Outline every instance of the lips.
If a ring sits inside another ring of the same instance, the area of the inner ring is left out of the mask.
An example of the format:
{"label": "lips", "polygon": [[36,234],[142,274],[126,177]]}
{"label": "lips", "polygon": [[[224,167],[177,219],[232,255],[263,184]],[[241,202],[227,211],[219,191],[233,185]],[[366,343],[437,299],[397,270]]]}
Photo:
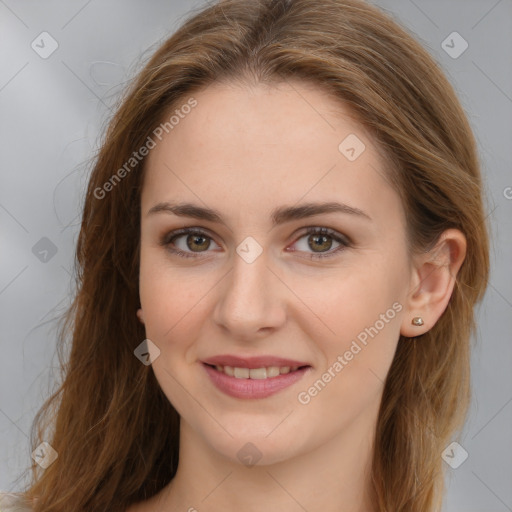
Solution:
{"label": "lips", "polygon": [[235,398],[265,398],[291,386],[312,370],[312,366],[301,361],[272,356],[261,356],[244,358],[230,355],[219,355],[202,361],[202,365],[213,384],[222,392]]}

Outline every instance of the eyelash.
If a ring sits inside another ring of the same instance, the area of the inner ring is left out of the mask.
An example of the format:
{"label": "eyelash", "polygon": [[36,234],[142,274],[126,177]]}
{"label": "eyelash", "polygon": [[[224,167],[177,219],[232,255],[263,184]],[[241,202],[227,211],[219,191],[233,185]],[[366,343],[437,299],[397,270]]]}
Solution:
{"label": "eyelash", "polygon": [[[332,257],[352,245],[348,238],[340,235],[335,231],[331,229],[323,227],[308,227],[305,233],[304,233],[295,241],[299,240],[307,235],[325,235],[333,239],[337,242],[341,244],[340,247],[325,253],[310,253],[309,259],[314,260],[319,260]],[[191,253],[183,251],[179,249],[171,248],[174,240],[184,235],[197,235],[214,240],[207,233],[196,228],[185,228],[173,231],[167,234],[161,239],[160,244],[168,249],[172,253],[184,258],[195,258],[202,257],[194,255],[199,253]]]}

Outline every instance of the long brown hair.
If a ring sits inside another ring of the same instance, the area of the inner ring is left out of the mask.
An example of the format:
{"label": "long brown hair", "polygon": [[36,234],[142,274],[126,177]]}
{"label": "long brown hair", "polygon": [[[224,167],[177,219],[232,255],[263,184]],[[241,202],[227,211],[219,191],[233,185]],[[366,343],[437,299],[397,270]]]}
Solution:
{"label": "long brown hair", "polygon": [[432,330],[414,339],[401,338],[386,381],[377,425],[372,470],[375,506],[381,512],[427,512],[438,510],[444,492],[442,451],[464,422],[470,396],[470,337],[474,329],[474,304],[483,297],[489,273],[488,238],[484,212],[479,162],[472,130],[453,89],[434,60],[407,31],[377,9],[359,0],[225,0],[192,13],[179,29],[159,47],[125,93],[108,128],[93,167],[86,194],[76,254],[76,295],[61,327],[58,350],[63,382],[37,414],[32,427],[32,449],[47,440],[59,456],[45,471],[33,462],[32,481],[24,494],[27,499],[37,498],[36,512],[124,512],[131,503],[147,499],[164,487],[176,473],[179,452],[179,416],[160,388],[151,368],[134,357],[134,349],[145,337],[144,328],[137,319],[141,189],[145,159],[123,173],[122,179],[108,182],[147,141],[164,116],[214,81],[239,81],[246,84],[298,79],[315,84],[351,108],[361,123],[370,130],[386,158],[388,175],[400,194],[407,214],[410,246],[416,251],[426,250],[446,228],[459,228],[467,237],[467,253],[447,308]]}

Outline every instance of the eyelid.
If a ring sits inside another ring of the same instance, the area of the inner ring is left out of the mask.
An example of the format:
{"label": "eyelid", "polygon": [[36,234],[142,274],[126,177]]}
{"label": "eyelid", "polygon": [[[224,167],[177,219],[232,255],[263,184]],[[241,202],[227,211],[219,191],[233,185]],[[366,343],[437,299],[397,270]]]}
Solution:
{"label": "eyelid", "polygon": [[[218,245],[215,241],[215,238],[208,229],[196,226],[187,227],[181,228],[168,232],[161,237],[159,244],[164,247],[172,253],[182,257],[202,258],[201,253],[196,253],[183,251],[180,249],[172,249],[169,247],[174,239],[188,235],[195,235],[204,236]],[[205,253],[212,252],[210,251],[205,251]],[[195,253],[198,256],[194,256]]]}
{"label": "eyelid", "polygon": [[[316,226],[306,226],[306,231],[301,233],[296,239],[293,243],[295,244],[300,240],[308,235],[326,235],[341,245],[334,249],[330,249],[330,251],[314,253],[316,252],[305,253],[309,255],[304,257],[305,259],[314,260],[319,260],[333,258],[337,256],[347,248],[353,247],[353,242],[349,237],[333,229],[327,227],[315,225]],[[294,250],[288,252],[302,252]]]}
{"label": "eyelid", "polygon": [[315,225],[313,226],[309,226],[305,227],[306,231],[301,234],[301,237],[307,234],[314,234],[318,233],[327,235],[335,239],[339,239],[339,241],[351,246],[354,244],[353,240],[349,236],[334,229],[327,227]]}
{"label": "eyelid", "polygon": [[[304,237],[308,235],[325,235],[331,238],[341,245],[338,248],[324,252],[312,252],[304,259],[317,260],[325,259],[336,256],[345,249],[354,246],[350,237],[331,228],[317,225],[310,226],[303,226],[300,230],[306,230],[298,234],[294,234],[294,241],[292,245],[296,243]],[[160,240],[159,245],[166,247],[171,253],[185,258],[190,257],[198,259],[205,257],[200,254],[206,254],[213,251],[193,252],[183,251],[180,249],[173,249],[169,248],[173,240],[182,236],[189,235],[193,235],[204,236],[219,245],[215,240],[215,236],[206,228],[195,226],[191,226],[173,230],[163,235]],[[287,252],[302,252],[294,249]]]}

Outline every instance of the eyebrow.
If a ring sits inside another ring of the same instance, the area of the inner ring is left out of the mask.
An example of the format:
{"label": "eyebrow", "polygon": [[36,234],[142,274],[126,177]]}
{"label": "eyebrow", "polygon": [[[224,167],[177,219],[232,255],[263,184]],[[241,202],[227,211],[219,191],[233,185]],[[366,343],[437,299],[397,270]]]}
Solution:
{"label": "eyebrow", "polygon": [[[285,206],[274,209],[271,214],[271,219],[273,226],[294,220],[306,218],[320,214],[333,213],[340,213],[352,215],[372,221],[371,217],[363,211],[357,208],[342,203],[334,202],[326,202],[322,203],[308,203],[297,206]],[[189,217],[221,224],[226,225],[219,211],[190,203],[181,203],[161,202],[151,207],[146,216],[162,212],[184,217]]]}

